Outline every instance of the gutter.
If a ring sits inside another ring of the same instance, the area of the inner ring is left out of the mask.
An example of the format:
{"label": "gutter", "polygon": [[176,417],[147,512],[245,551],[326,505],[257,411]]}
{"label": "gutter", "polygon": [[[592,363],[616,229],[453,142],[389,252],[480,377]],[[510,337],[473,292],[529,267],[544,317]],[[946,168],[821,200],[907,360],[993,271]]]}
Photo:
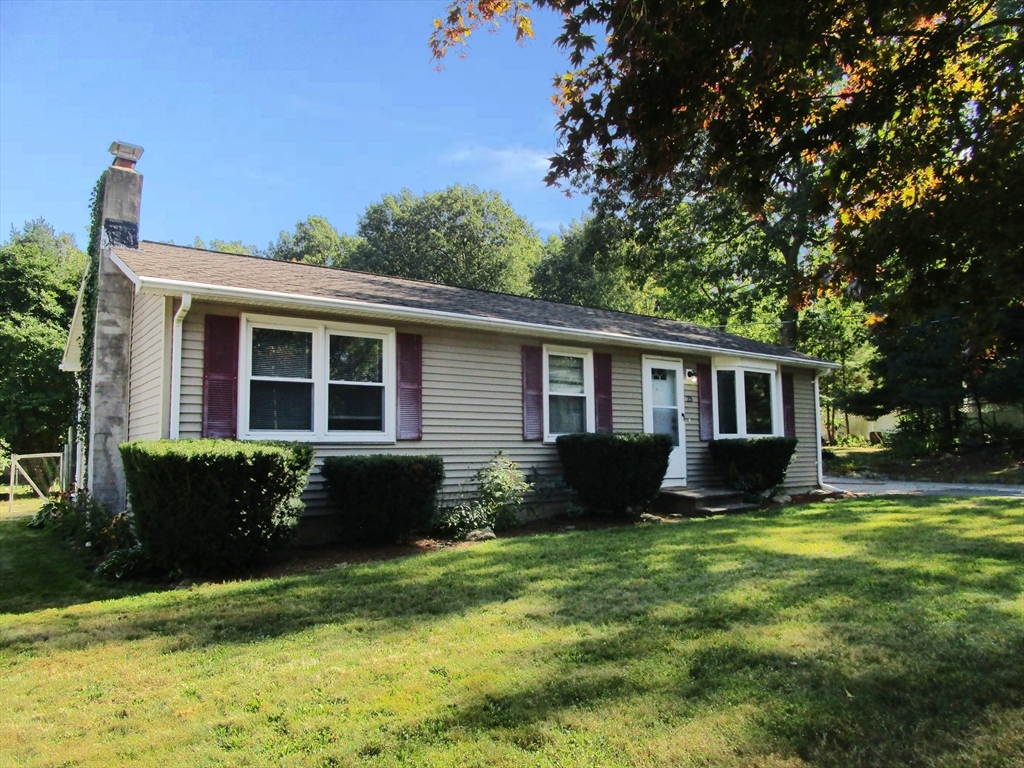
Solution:
{"label": "gutter", "polygon": [[514,331],[559,339],[597,341],[676,353],[685,352],[769,360],[795,367],[817,369],[840,369],[842,365],[825,361],[796,359],[782,356],[729,349],[707,345],[672,342],[605,331],[595,331],[519,321],[514,321],[439,310],[416,308],[343,299],[326,298],[258,289],[248,289],[138,276],[118,258],[116,263],[135,284],[137,292],[164,295],[192,294],[201,299],[224,300],[242,303],[255,300],[271,304],[311,310],[341,310],[382,318],[425,322],[431,324],[465,327],[480,330],[504,332]]}
{"label": "gutter", "polygon": [[184,292],[181,297],[181,304],[173,319],[172,332],[172,354],[170,396],[170,416],[169,439],[178,439],[180,430],[180,401],[182,354],[182,324],[192,305],[192,295]]}

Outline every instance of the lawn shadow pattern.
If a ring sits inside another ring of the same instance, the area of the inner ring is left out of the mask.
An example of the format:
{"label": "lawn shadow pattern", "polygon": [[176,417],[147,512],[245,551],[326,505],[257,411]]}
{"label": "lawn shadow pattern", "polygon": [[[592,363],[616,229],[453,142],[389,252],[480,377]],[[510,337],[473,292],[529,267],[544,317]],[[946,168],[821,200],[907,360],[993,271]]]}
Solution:
{"label": "lawn shadow pattern", "polygon": [[[518,750],[524,764],[537,760],[552,743],[551,724],[565,729],[581,711],[628,711],[634,705],[656,710],[671,729],[709,709],[754,708],[753,729],[766,750],[817,766],[955,764],[970,736],[994,716],[1018,716],[1024,706],[1024,648],[1019,617],[1006,608],[1021,593],[1024,545],[1015,534],[1012,502],[986,503],[980,513],[1006,526],[984,536],[967,535],[955,524],[934,516],[922,521],[905,501],[876,507],[862,502],[830,505],[827,512],[791,512],[657,526],[519,538],[404,560],[349,566],[279,579],[168,593],[134,614],[113,602],[108,611],[124,613],[116,623],[102,610],[80,617],[73,627],[54,622],[3,639],[9,651],[48,643],[65,649],[144,638],[162,639],[166,652],[258,643],[326,625],[355,628],[364,636],[422,631],[451,616],[469,617],[528,596],[540,596],[552,609],[521,619],[540,626],[579,629],[588,636],[532,649],[544,662],[545,676],[483,690],[463,690],[446,710],[414,721],[386,720],[374,731],[359,734],[358,754],[368,762],[417,764],[470,740],[492,739]],[[802,623],[811,629],[806,647],[789,644],[785,629]],[[622,753],[616,757],[627,764],[640,753]],[[894,520],[883,515],[910,508]]]}

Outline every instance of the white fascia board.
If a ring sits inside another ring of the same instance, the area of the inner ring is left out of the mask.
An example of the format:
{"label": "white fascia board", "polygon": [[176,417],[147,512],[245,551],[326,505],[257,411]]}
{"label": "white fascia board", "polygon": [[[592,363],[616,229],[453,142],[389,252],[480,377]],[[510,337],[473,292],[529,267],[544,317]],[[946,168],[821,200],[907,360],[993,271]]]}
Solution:
{"label": "white fascia board", "polygon": [[[179,295],[184,292],[192,293],[194,300],[225,300],[239,303],[250,302],[309,310],[339,310],[392,320],[403,320],[500,332],[517,332],[579,342],[620,344],[652,350],[728,355],[779,362],[790,366],[815,369],[837,369],[842,367],[837,363],[805,361],[761,353],[738,352],[707,345],[672,342],[605,331],[594,331],[518,321],[484,317],[461,313],[374,303],[347,299],[335,299],[272,291],[205,284],[136,275],[137,292],[161,295]],[[133,275],[125,264],[126,274]]]}
{"label": "white fascia board", "polygon": [[111,260],[129,279],[134,284],[136,293],[139,293],[141,279],[121,258],[117,256],[115,252],[111,250],[106,250],[105,252]]}
{"label": "white fascia board", "polygon": [[83,301],[85,284],[90,268],[87,260],[78,294],[72,320],[68,333],[61,361],[59,365],[59,370],[67,372],[79,372],[82,368],[81,361],[83,329]]}

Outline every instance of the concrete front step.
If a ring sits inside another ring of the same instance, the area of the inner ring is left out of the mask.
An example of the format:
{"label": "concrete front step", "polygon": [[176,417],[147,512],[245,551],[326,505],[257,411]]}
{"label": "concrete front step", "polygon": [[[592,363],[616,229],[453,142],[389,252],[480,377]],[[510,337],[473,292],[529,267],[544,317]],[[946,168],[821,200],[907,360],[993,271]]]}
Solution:
{"label": "concrete front step", "polygon": [[701,488],[663,488],[656,500],[654,506],[657,513],[663,514],[699,517],[720,514],[730,514],[758,509],[758,505],[744,502],[742,493],[729,489]]}

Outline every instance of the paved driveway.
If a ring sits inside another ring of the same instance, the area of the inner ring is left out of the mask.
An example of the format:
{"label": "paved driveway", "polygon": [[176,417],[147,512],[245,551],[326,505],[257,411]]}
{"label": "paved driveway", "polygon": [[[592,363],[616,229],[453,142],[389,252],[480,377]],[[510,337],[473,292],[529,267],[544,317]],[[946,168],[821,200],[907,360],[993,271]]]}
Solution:
{"label": "paved driveway", "polygon": [[1024,485],[944,483],[940,482],[896,481],[825,476],[824,478],[825,486],[846,492],[876,495],[915,495],[968,496],[1001,496],[1024,499]]}

